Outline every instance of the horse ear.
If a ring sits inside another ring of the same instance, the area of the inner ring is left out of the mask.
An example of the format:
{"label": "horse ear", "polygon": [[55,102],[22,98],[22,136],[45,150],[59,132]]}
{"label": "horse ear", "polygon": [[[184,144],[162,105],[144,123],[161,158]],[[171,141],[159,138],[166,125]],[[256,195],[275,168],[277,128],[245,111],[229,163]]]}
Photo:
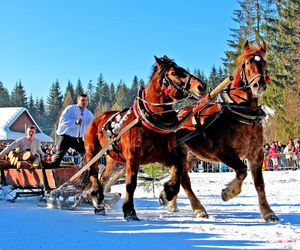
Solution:
{"label": "horse ear", "polygon": [[248,41],[248,39],[245,43],[243,48],[244,50],[245,51],[250,49],[250,46]]}
{"label": "horse ear", "polygon": [[157,66],[160,67],[161,67],[162,63],[163,65],[163,60],[160,60],[162,59],[155,56],[154,57],[156,61]]}
{"label": "horse ear", "polygon": [[265,55],[267,50],[267,46],[264,40],[261,46],[260,45],[260,49]]}
{"label": "horse ear", "polygon": [[163,59],[164,57],[164,60],[168,61],[172,61],[171,60],[168,56],[164,55]]}

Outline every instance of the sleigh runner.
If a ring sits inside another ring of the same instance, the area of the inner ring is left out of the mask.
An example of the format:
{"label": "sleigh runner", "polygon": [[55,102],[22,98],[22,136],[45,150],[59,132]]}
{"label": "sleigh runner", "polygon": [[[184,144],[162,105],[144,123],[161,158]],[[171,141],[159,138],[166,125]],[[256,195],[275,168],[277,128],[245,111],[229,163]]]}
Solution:
{"label": "sleigh runner", "polygon": [[[34,196],[40,196],[42,197],[38,203],[38,205],[45,206],[51,206],[50,202],[46,202],[48,194],[65,183],[81,169],[72,163],[65,162],[61,164],[60,168],[44,168],[36,165],[32,162],[24,161],[20,161],[20,167],[10,164],[9,158],[8,160],[0,160],[1,183],[0,190],[0,198],[15,202],[18,198]],[[89,193],[87,192],[77,193],[72,186],[68,186],[63,190],[52,200],[52,207],[67,209],[74,209],[79,205],[85,202],[89,203]],[[120,198],[120,194],[106,194],[106,207],[109,208],[113,206]]]}

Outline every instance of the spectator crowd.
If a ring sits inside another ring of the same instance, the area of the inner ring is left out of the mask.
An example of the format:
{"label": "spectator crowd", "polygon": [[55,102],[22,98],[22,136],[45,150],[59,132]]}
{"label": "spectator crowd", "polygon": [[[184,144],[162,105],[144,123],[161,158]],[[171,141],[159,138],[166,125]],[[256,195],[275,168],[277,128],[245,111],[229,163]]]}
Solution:
{"label": "spectator crowd", "polygon": [[[65,154],[62,161],[65,162],[73,162],[76,166],[80,166],[81,156],[78,152],[71,148],[69,148],[69,149]],[[57,151],[57,145],[53,144],[49,144],[45,143],[47,144],[42,144],[42,149],[46,156],[45,159],[46,162],[51,163],[52,161],[52,157]]]}
{"label": "spectator crowd", "polygon": [[[286,145],[279,141],[274,141],[271,143],[265,142],[263,146],[264,157],[263,170],[268,171],[289,170],[293,170],[300,169],[300,139],[295,139],[289,138]],[[209,172],[225,172],[232,171],[229,167],[222,163],[218,164],[215,164],[199,161],[192,171],[196,172],[200,171]],[[78,166],[80,165],[81,160],[81,156],[78,152],[71,148],[70,147],[64,156],[62,162],[71,162]],[[45,143],[46,144],[42,144],[42,150],[45,154],[45,161],[51,164],[52,160],[52,156],[57,152],[57,145]],[[2,142],[0,145],[0,151],[6,147],[8,143]],[[101,160],[105,163],[105,158]]]}
{"label": "spectator crowd", "polygon": [[298,139],[293,140],[292,138],[288,138],[288,142],[285,146],[282,142],[278,141],[274,141],[271,143],[265,142],[263,147],[264,155],[264,160],[263,169],[267,171],[274,170],[274,171],[279,170],[295,170],[300,168],[300,140]]}

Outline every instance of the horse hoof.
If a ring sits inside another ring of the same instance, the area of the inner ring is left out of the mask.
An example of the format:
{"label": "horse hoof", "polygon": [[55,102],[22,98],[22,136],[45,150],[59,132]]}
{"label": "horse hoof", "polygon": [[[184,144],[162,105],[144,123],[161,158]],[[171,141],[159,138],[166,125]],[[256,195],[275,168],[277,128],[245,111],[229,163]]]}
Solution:
{"label": "horse hoof", "polygon": [[104,216],[106,215],[106,211],[105,210],[97,209],[95,207],[94,211],[95,215],[99,215]]}
{"label": "horse hoof", "polygon": [[140,219],[134,214],[124,214],[124,218],[127,222],[136,221],[140,221]]}
{"label": "horse hoof", "polygon": [[168,212],[175,213],[175,212],[179,212],[179,209],[176,207],[168,207]]}
{"label": "horse hoof", "polygon": [[166,198],[169,202],[170,201],[178,194],[179,190],[180,189],[175,186],[171,185],[170,185],[167,183],[165,183],[164,188],[164,194],[165,200]]}
{"label": "horse hoof", "polygon": [[279,220],[279,219],[274,213],[271,213],[267,214],[263,217],[266,222],[278,222]]}
{"label": "horse hoof", "polygon": [[167,206],[168,204],[168,200],[166,198],[164,191],[162,191],[159,197],[159,202],[161,206]]}
{"label": "horse hoof", "polygon": [[229,199],[228,195],[227,194],[226,189],[222,189],[221,196],[223,201],[228,201]]}
{"label": "horse hoof", "polygon": [[209,217],[206,211],[204,210],[195,210],[194,213],[195,213],[195,217],[198,218],[209,218]]}

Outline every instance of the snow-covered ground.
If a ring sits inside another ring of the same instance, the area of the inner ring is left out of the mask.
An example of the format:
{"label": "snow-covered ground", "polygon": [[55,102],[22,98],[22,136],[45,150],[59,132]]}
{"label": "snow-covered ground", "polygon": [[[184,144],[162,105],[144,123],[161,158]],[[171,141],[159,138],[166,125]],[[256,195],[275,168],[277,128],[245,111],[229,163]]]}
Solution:
{"label": "snow-covered ground", "polygon": [[[191,173],[193,187],[210,215],[210,219],[198,219],[194,218],[189,202],[184,193],[180,192],[178,203],[180,211],[174,214],[167,212],[164,208],[159,206],[156,198],[152,198],[152,194],[144,192],[140,186],[136,189],[135,207],[141,222],[127,222],[123,220],[122,208],[122,198],[113,209],[107,211],[107,216],[95,216],[91,207],[81,207],[74,211],[67,211],[38,207],[36,204],[37,198],[19,198],[15,204],[0,200],[0,250],[27,249],[33,250],[38,249],[106,249],[152,249],[203,249],[300,249],[300,170],[284,172],[264,172],[267,197],[272,208],[280,218],[280,223],[267,223],[260,217],[257,196],[250,173],[244,183],[242,193],[237,197],[227,202],[223,202],[220,196],[221,189],[234,177],[234,173]],[[120,191],[124,197],[125,185],[113,186],[113,191]]]}

